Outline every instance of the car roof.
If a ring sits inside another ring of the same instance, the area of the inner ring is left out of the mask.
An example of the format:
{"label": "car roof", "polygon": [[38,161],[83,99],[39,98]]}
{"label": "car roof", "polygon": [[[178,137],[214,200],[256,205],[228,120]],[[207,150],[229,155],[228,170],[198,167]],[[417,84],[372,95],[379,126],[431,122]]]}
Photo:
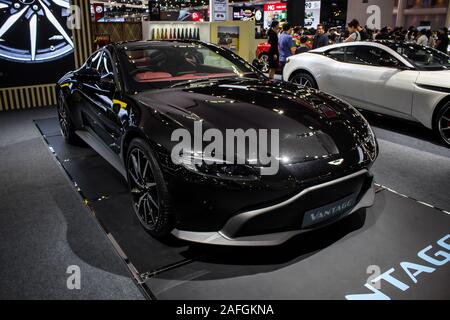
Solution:
{"label": "car roof", "polygon": [[409,67],[414,68],[414,65],[407,59],[392,49],[392,44],[399,43],[404,43],[403,41],[395,40],[370,40],[368,41],[360,41],[336,44],[323,47],[309,51],[309,52],[314,53],[323,53],[329,50],[342,47],[355,46],[368,46],[377,47],[389,52],[402,62]]}
{"label": "car roof", "polygon": [[318,53],[327,51],[331,49],[342,47],[353,46],[361,46],[368,45],[383,48],[390,47],[390,44],[398,42],[399,43],[402,41],[390,40],[374,40],[372,41],[359,41],[335,44],[311,50],[310,52],[316,52]]}

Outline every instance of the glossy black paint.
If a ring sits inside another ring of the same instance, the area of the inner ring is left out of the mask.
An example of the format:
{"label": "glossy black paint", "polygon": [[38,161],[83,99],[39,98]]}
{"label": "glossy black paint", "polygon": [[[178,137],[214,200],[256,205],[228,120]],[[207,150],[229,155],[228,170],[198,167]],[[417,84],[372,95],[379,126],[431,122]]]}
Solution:
{"label": "glossy black paint", "polygon": [[[258,208],[276,203],[292,196],[307,187],[338,178],[371,166],[378,153],[376,144],[365,149],[360,147],[368,138],[370,128],[356,110],[344,102],[324,93],[287,83],[270,81],[256,72],[255,78],[234,78],[195,84],[169,89],[150,90],[142,92],[128,92],[116,50],[121,46],[143,45],[143,42],[111,45],[103,49],[113,62],[115,86],[113,90],[110,82],[83,74],[83,68],[69,73],[58,82],[58,90],[62,91],[70,108],[70,115],[77,128],[82,130],[88,127],[98,135],[122,160],[126,158],[128,143],[135,137],[143,137],[157,154],[175,206],[176,227],[181,230],[204,231],[219,231],[230,217],[251,208]],[[226,129],[280,129],[280,155],[287,160],[280,165],[279,173],[274,176],[262,176],[254,181],[226,180],[194,173],[172,163],[170,157],[171,149],[177,142],[170,141],[173,130],[182,127],[192,130],[193,121],[203,119],[204,130],[209,128]],[[343,159],[343,165],[333,165],[329,163],[338,159]],[[125,109],[117,106],[116,99],[126,103]],[[333,199],[320,199],[314,203],[330,203]],[[225,55],[232,56],[230,52],[217,48]]]}

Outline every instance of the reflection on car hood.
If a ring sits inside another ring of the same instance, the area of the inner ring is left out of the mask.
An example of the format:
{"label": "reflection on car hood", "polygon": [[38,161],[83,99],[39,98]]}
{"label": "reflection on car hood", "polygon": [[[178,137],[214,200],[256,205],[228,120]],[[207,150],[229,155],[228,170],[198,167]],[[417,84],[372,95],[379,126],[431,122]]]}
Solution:
{"label": "reflection on car hood", "polygon": [[153,91],[140,93],[137,97],[142,103],[157,109],[179,125],[192,130],[192,124],[194,120],[203,120],[203,129],[216,128],[223,132],[227,129],[278,129],[280,137],[280,156],[292,163],[301,162],[307,159],[327,158],[354,149],[367,134],[367,126],[356,110],[345,103],[329,95],[317,91],[313,89],[301,88],[295,85],[282,82],[265,82],[249,79],[231,79],[218,82],[195,84],[182,89]]}

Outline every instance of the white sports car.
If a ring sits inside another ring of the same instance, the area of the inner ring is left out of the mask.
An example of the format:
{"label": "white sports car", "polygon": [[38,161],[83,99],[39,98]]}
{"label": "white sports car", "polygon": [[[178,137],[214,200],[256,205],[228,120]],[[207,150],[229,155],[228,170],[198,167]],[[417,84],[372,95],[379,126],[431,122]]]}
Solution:
{"label": "white sports car", "polygon": [[356,42],[331,45],[293,56],[289,58],[283,72],[283,80],[316,88],[344,99],[359,108],[388,115],[407,119],[419,122],[428,128],[433,129],[444,143],[450,147],[450,57],[434,49],[409,43],[390,41],[377,41],[373,42]]}

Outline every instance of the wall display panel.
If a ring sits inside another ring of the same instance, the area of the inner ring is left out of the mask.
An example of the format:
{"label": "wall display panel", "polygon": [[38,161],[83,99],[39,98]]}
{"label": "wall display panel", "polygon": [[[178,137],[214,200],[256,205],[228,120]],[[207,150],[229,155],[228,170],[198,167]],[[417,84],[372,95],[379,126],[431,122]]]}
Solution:
{"label": "wall display panel", "polygon": [[99,23],[93,23],[93,29],[94,35],[98,36],[103,35],[107,36],[108,40],[111,42],[116,42],[136,40],[142,40],[142,22],[126,22],[122,23],[106,22],[101,22]]}
{"label": "wall display panel", "polygon": [[177,22],[173,21],[169,22],[162,21],[158,22],[152,22],[144,21],[142,24],[142,35],[144,40],[173,40],[178,39],[182,40],[187,39],[199,40],[207,42],[210,42],[210,24],[206,22]]}
{"label": "wall display panel", "polygon": [[11,1],[1,0],[0,5],[0,63],[1,67],[0,80],[0,88],[53,83],[68,71],[74,68],[74,44],[71,31],[67,26],[67,20],[71,13],[69,0],[52,1],[48,0],[29,0]]}

